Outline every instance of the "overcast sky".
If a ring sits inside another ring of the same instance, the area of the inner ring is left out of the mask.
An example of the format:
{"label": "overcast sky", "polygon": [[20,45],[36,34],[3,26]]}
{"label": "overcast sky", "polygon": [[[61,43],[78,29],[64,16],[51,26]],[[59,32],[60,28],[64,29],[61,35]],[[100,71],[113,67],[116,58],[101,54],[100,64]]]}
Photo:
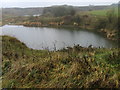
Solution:
{"label": "overcast sky", "polygon": [[80,6],[95,5],[109,5],[113,3],[117,3],[120,1],[118,0],[2,0],[2,7],[45,7],[55,5],[64,5],[64,4],[76,6]]}

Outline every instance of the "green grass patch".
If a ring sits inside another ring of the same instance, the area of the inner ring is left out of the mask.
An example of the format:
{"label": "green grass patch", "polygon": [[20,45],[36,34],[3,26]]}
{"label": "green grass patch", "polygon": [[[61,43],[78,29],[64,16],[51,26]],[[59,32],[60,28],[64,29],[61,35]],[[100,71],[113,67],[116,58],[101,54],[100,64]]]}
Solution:
{"label": "green grass patch", "polygon": [[115,11],[115,15],[118,15],[118,8],[113,8],[109,9],[97,10],[89,11],[90,14],[100,16],[106,16],[108,11],[110,11],[112,9],[116,10]]}

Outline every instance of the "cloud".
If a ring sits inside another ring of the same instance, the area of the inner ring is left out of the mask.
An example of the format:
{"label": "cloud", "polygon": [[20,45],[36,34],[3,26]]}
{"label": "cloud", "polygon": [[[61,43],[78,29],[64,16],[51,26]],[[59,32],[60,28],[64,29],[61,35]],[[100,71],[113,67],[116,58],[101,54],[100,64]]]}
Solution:
{"label": "cloud", "polygon": [[8,7],[45,7],[55,5],[64,5],[64,4],[76,6],[81,6],[96,5],[109,5],[113,3],[116,3],[120,0],[3,0],[2,2],[2,6],[3,8]]}
{"label": "cloud", "polygon": [[4,0],[1,2],[119,2],[119,0]]}

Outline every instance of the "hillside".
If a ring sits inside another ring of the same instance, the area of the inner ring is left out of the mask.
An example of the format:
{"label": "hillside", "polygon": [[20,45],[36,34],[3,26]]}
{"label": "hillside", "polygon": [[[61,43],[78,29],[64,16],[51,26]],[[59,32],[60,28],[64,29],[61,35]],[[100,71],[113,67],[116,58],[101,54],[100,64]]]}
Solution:
{"label": "hillside", "polygon": [[4,88],[116,88],[120,87],[120,59],[119,54],[120,56],[120,50],[116,48],[109,49],[101,48],[90,48],[92,47],[85,48],[80,46],[68,47],[68,49],[65,49],[57,51],[37,50],[33,50],[26,47],[25,44],[20,42],[14,38],[6,36],[3,36],[2,43],[3,48],[3,52],[2,71],[3,69],[2,78],[3,81],[2,86]]}
{"label": "hillside", "polygon": [[90,14],[100,16],[106,16],[108,11],[110,11],[112,9],[116,10],[115,11],[115,15],[118,15],[118,7],[110,7],[112,8],[108,8],[101,10],[97,10],[89,11]]}
{"label": "hillside", "polygon": [[32,15],[42,14],[43,10],[43,8],[39,7],[41,8],[2,8],[2,13],[4,17],[4,15],[9,16],[7,15],[12,16],[19,16]]}
{"label": "hillside", "polygon": [[[41,8],[43,7],[34,8],[36,7],[30,8],[2,8],[2,12],[3,16],[9,16],[7,15],[12,16],[20,16],[29,15],[33,15],[42,14],[43,13],[43,9],[49,8],[50,11],[52,9],[60,6],[50,6],[52,7],[47,7]],[[109,6],[86,6],[82,7],[74,6],[74,9],[77,11],[84,11],[97,10],[103,10],[101,9],[109,8]],[[62,6],[69,7],[71,6],[66,5],[62,5]]]}

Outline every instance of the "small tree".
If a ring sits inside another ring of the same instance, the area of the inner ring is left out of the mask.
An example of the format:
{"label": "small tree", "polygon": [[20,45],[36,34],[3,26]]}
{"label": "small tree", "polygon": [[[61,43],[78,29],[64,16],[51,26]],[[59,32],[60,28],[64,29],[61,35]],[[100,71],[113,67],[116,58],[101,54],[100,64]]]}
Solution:
{"label": "small tree", "polygon": [[70,12],[71,15],[74,16],[76,12],[73,8],[72,8]]}
{"label": "small tree", "polygon": [[119,28],[118,27],[118,17],[115,13],[115,9],[114,8],[110,10],[107,12],[107,22],[108,20],[107,24],[107,28],[111,29],[111,30]]}
{"label": "small tree", "polygon": [[95,28],[97,29],[101,29],[104,28],[102,29],[106,28],[107,22],[108,21],[104,18],[99,18],[95,25]]}
{"label": "small tree", "polygon": [[115,15],[115,9],[112,9],[108,11],[107,14],[107,18],[109,23],[112,23],[114,19]]}

